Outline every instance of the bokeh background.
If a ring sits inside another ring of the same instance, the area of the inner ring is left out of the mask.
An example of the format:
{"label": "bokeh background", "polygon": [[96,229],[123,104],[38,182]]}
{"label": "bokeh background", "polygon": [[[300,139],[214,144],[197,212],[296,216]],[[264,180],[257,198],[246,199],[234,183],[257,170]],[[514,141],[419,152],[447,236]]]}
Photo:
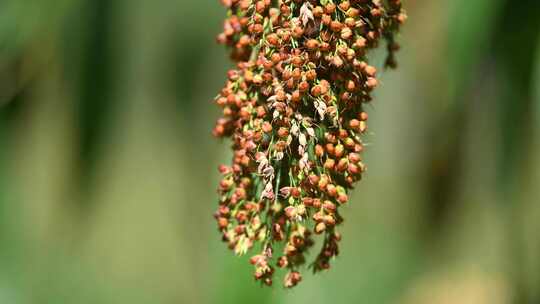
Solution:
{"label": "bokeh background", "polygon": [[[231,66],[224,49],[213,42],[225,13],[217,0],[39,0],[1,0],[0,5],[0,303],[236,303],[341,303],[466,304],[540,303],[540,17],[540,0],[404,0],[410,18],[400,37],[403,47],[398,71],[385,71],[370,114],[370,145],[366,157],[370,171],[354,192],[346,213],[342,253],[331,271],[318,276],[306,275],[303,283],[294,290],[260,288],[252,279],[247,259],[234,257],[221,242],[211,215],[216,206],[217,164],[230,161],[229,143],[216,140],[209,135],[220,110],[211,102],[225,80],[225,71]],[[372,61],[380,67],[384,55],[375,53]]]}

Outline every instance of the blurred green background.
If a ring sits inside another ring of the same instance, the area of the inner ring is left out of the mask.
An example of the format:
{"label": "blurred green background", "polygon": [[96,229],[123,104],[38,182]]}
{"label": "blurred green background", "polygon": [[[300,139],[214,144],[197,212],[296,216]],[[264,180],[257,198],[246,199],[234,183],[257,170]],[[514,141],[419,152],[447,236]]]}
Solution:
{"label": "blurred green background", "polygon": [[[344,303],[465,304],[540,303],[540,17],[540,0],[404,0],[410,18],[400,37],[403,47],[398,71],[385,71],[370,114],[370,144],[366,157],[370,171],[355,191],[346,211],[341,255],[329,272],[316,276],[308,275],[296,290],[261,288],[253,281],[247,259],[234,257],[221,242],[211,215],[216,206],[217,164],[230,161],[229,144],[212,138],[210,132],[220,110],[211,102],[225,80],[225,72],[231,65],[224,49],[213,42],[226,12],[216,0],[86,0],[1,0],[0,13],[0,303],[295,303]],[[372,62],[381,67],[384,53],[377,53]]]}

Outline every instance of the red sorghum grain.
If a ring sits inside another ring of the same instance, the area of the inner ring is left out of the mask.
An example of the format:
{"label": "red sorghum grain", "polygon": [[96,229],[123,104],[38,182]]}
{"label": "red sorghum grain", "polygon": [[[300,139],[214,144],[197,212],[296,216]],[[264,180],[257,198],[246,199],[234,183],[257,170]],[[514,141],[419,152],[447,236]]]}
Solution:
{"label": "red sorghum grain", "polygon": [[236,254],[243,255],[256,246],[260,251],[249,260],[255,267],[255,279],[271,286],[275,267],[289,269],[284,279],[284,287],[295,287],[302,279],[298,268],[306,263],[305,254],[314,244],[313,234],[323,234],[322,249],[310,266],[315,272],[330,268],[330,260],[338,255],[341,236],[335,227],[343,222],[339,207],[348,202],[348,192],[361,177],[366,168],[360,155],[364,148],[362,136],[367,130],[368,116],[363,107],[372,100],[371,92],[380,84],[376,77],[377,69],[369,64],[367,53],[386,40],[388,53],[385,67],[396,67],[395,53],[399,48],[394,36],[407,17],[399,0],[221,0],[228,10],[223,33],[218,36],[218,42],[229,46],[231,58],[237,63],[237,68],[228,72],[228,80],[215,101],[223,110],[223,117],[218,120],[213,132],[215,136],[232,138],[233,160],[230,166],[219,166],[223,177],[219,185],[219,206],[215,216],[224,240]]}

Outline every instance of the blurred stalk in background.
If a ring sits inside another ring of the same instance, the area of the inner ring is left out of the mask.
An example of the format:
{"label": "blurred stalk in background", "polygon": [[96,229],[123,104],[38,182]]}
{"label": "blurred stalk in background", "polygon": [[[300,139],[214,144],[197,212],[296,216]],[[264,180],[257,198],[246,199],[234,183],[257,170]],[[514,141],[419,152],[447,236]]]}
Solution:
{"label": "blurred stalk in background", "polygon": [[0,188],[0,303],[313,303],[540,303],[540,295],[540,65],[540,1],[482,0],[473,1],[405,0],[410,19],[401,37],[400,69],[386,73],[370,114],[372,134],[366,160],[370,170],[354,194],[345,215],[343,251],[331,272],[308,277],[297,290],[261,289],[252,281],[247,260],[232,257],[220,241],[211,215],[216,203],[217,164],[228,160],[228,143],[215,140],[209,134],[219,110],[211,101],[224,81],[229,62],[225,51],[213,42],[225,13],[217,1],[3,0],[0,6]]}

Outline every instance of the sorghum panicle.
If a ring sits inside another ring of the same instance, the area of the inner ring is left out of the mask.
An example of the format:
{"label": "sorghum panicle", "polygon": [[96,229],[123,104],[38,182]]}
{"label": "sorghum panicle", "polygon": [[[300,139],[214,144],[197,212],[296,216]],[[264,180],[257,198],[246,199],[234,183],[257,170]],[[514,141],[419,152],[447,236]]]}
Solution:
{"label": "sorghum panicle", "polygon": [[388,52],[385,67],[396,67],[395,54],[399,47],[394,38],[406,16],[400,0],[221,0],[228,10],[223,33],[218,36],[218,42],[229,46],[231,58],[237,63],[237,68],[229,71],[227,82],[215,101],[223,110],[223,116],[218,120],[213,132],[215,136],[232,138],[233,160],[230,166],[221,165],[219,169],[223,176],[219,186],[219,207],[215,214],[223,239],[236,254],[243,255],[254,246],[261,250],[249,260],[255,269],[255,279],[271,286],[275,267],[289,269],[284,279],[284,287],[293,287],[303,280],[298,268],[306,263],[305,254],[314,244],[314,235],[322,235],[322,248],[310,266],[316,272],[329,268],[331,259],[338,255],[341,237],[336,228],[343,220],[340,214],[340,207],[348,202],[348,192],[361,177],[366,168],[361,156],[364,149],[362,138],[367,129],[368,116],[363,107],[372,100],[371,94],[378,84],[376,68],[369,64],[367,56],[369,50],[386,40]]}

